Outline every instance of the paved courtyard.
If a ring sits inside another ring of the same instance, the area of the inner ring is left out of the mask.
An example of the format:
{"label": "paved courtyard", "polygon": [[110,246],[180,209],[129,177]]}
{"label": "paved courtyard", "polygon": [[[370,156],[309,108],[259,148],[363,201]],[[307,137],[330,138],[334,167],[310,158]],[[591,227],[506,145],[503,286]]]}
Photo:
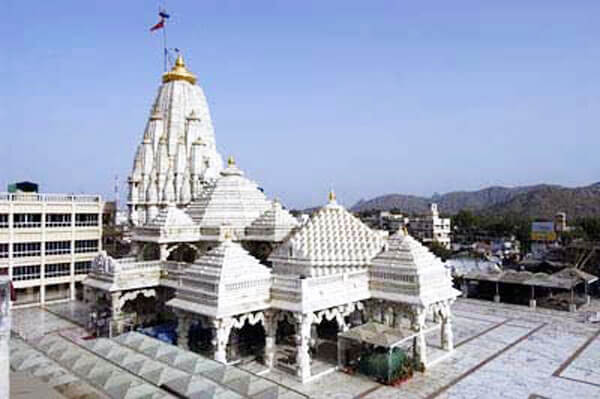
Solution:
{"label": "paved courtyard", "polygon": [[[584,323],[584,312],[570,313],[540,309],[533,311],[526,307],[493,303],[461,298],[453,307],[456,350],[452,355],[399,387],[386,387],[363,377],[351,376],[337,371],[309,384],[301,384],[288,375],[275,371],[262,376],[311,397],[340,399],[363,398],[371,399],[478,398],[600,398],[600,325]],[[33,346],[43,335],[61,335],[75,342],[86,333],[81,328],[65,319],[66,312],[53,309],[54,314],[45,310],[32,308],[14,311],[13,332],[22,339],[15,340],[15,345],[23,346],[25,342]],[[439,345],[439,337],[431,336],[428,342],[433,347]],[[600,303],[594,302],[589,309],[600,310]]]}

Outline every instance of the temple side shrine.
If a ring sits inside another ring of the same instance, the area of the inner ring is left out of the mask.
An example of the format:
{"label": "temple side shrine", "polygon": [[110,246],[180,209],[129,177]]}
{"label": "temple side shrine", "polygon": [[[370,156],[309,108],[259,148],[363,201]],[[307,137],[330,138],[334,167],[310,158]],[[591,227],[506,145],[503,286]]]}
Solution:
{"label": "temple side shrine", "polygon": [[[127,258],[115,259],[104,253],[95,258],[91,272],[85,281],[85,299],[110,315],[113,331],[121,332],[129,327],[167,320],[176,320],[177,346],[207,355],[222,363],[230,363],[250,358],[268,367],[288,371],[305,382],[325,374],[332,368],[359,367],[369,373],[369,362],[382,355],[390,365],[400,359],[408,359],[416,370],[423,370],[454,350],[451,305],[460,292],[453,288],[450,274],[441,261],[404,230],[386,238],[372,230],[337,202],[335,194],[331,191],[327,202],[302,225],[275,199],[270,201],[255,182],[247,178],[231,156],[224,167],[217,151],[207,104],[202,91],[180,55],[171,71],[165,74],[140,145],[136,153],[130,181],[129,213],[133,228],[133,252]],[[434,356],[429,356],[428,335],[439,336],[440,344]]]}

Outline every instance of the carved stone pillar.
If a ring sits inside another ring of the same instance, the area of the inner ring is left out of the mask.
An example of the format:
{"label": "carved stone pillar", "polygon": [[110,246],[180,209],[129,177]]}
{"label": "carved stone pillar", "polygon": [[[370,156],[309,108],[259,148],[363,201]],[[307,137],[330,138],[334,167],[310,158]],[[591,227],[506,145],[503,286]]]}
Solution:
{"label": "carved stone pillar", "polygon": [[232,320],[228,318],[224,319],[213,320],[213,325],[214,331],[212,344],[213,344],[215,350],[214,355],[215,360],[222,363],[227,364],[227,346],[232,327]]}
{"label": "carved stone pillar", "polygon": [[112,317],[113,319],[118,317],[121,312],[120,299],[121,291],[116,291],[118,292],[112,292],[111,295],[111,307]]}
{"label": "carved stone pillar", "polygon": [[159,245],[160,253],[160,260],[162,261],[166,261],[169,255],[169,252],[167,248],[167,244],[161,244]]}
{"label": "carved stone pillar", "polygon": [[412,327],[413,331],[417,332],[418,336],[413,340],[413,344],[414,354],[417,362],[421,364],[425,367],[427,360],[427,346],[424,331],[425,327],[426,313],[425,309],[421,308],[414,308],[413,311],[412,323]]}
{"label": "carved stone pillar", "polygon": [[178,313],[178,323],[176,333],[177,331],[177,346],[182,349],[186,350],[190,350],[189,345],[189,339],[188,335],[192,322],[191,318],[185,313],[181,312],[182,313]]}
{"label": "carved stone pillar", "polygon": [[296,337],[297,355],[296,359],[297,371],[297,375],[302,382],[307,381],[310,377],[311,373],[310,366],[310,355],[309,351],[311,335],[311,327],[313,319],[313,313],[303,314],[296,313],[294,315],[296,323]]}
{"label": "carved stone pillar", "polygon": [[265,344],[264,357],[265,365],[271,369],[274,367],[274,361],[276,349],[276,344],[277,318],[275,313],[270,311],[266,311],[264,318],[265,340]]}
{"label": "carved stone pillar", "polygon": [[442,320],[441,332],[442,348],[448,351],[454,351],[454,345],[451,315],[447,314]]}

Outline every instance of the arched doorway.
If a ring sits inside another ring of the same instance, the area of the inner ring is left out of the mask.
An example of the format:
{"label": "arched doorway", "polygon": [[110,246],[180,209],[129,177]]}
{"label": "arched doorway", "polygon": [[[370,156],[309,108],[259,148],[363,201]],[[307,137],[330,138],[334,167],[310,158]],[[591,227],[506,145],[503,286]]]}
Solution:
{"label": "arched doorway", "polygon": [[135,298],[127,300],[121,309],[123,313],[135,315],[134,319],[135,321],[135,326],[147,327],[155,325],[161,322],[160,317],[160,312],[157,311],[159,304],[155,296],[150,296],[148,297],[140,293]]}
{"label": "arched doorway", "polygon": [[316,337],[312,334],[315,342],[314,349],[314,358],[337,365],[337,335],[340,330],[336,319],[328,320],[324,318],[320,323],[316,325]]}
{"label": "arched doorway", "polygon": [[246,323],[242,328],[238,329],[236,328],[232,329],[229,339],[228,352],[228,359],[232,361],[239,360],[257,360],[262,362],[263,358],[265,343],[265,330],[262,323],[257,323],[253,325]]}
{"label": "arched doorway", "polygon": [[170,253],[167,259],[171,261],[181,262],[192,263],[196,260],[197,256],[197,249],[190,245],[182,244],[175,247]]}

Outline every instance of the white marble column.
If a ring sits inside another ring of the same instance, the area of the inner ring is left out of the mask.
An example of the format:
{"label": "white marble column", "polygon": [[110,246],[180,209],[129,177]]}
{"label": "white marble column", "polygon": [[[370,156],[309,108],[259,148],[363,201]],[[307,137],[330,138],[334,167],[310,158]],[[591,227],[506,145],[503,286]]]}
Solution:
{"label": "white marble column", "polygon": [[120,301],[120,297],[121,293],[122,292],[118,291],[116,292],[112,292],[111,295],[111,306],[112,318],[116,318],[121,312]]}
{"label": "white marble column", "polygon": [[296,337],[297,355],[296,359],[297,375],[302,382],[306,381],[311,377],[309,345],[311,337],[311,327],[313,319],[313,313],[303,314],[296,313],[294,315],[296,322]]}
{"label": "white marble column", "polygon": [[176,333],[177,331],[177,346],[182,349],[186,350],[190,350],[189,345],[189,340],[188,336],[192,321],[190,317],[186,313],[178,314],[178,323]]}
{"label": "white marble column", "polygon": [[159,245],[160,253],[160,260],[162,261],[166,261],[169,255],[169,250],[168,252],[167,244],[161,244]]}
{"label": "white marble column", "polygon": [[447,315],[442,319],[441,332],[442,348],[447,351],[454,351],[454,343],[452,327],[452,322],[451,315]]}
{"label": "white marble column", "polygon": [[115,329],[110,330],[112,335],[120,335],[123,331],[123,323],[121,319],[121,305],[120,300],[121,292],[120,291],[116,292],[111,292],[111,322],[115,321],[114,322],[113,327]]}
{"label": "white marble column", "polygon": [[417,332],[418,334],[413,341],[414,348],[416,360],[425,367],[427,360],[427,346],[424,331],[425,328],[426,310],[422,308],[413,309],[412,326],[413,331]]}
{"label": "white marble column", "polygon": [[271,369],[274,367],[274,361],[276,349],[276,342],[277,320],[275,313],[267,311],[264,317],[265,341],[264,357],[265,365]]}
{"label": "white marble column", "polygon": [[214,320],[213,323],[214,332],[213,345],[215,349],[214,358],[217,361],[222,363],[227,364],[227,346],[232,326],[232,320],[227,318],[223,319]]}

